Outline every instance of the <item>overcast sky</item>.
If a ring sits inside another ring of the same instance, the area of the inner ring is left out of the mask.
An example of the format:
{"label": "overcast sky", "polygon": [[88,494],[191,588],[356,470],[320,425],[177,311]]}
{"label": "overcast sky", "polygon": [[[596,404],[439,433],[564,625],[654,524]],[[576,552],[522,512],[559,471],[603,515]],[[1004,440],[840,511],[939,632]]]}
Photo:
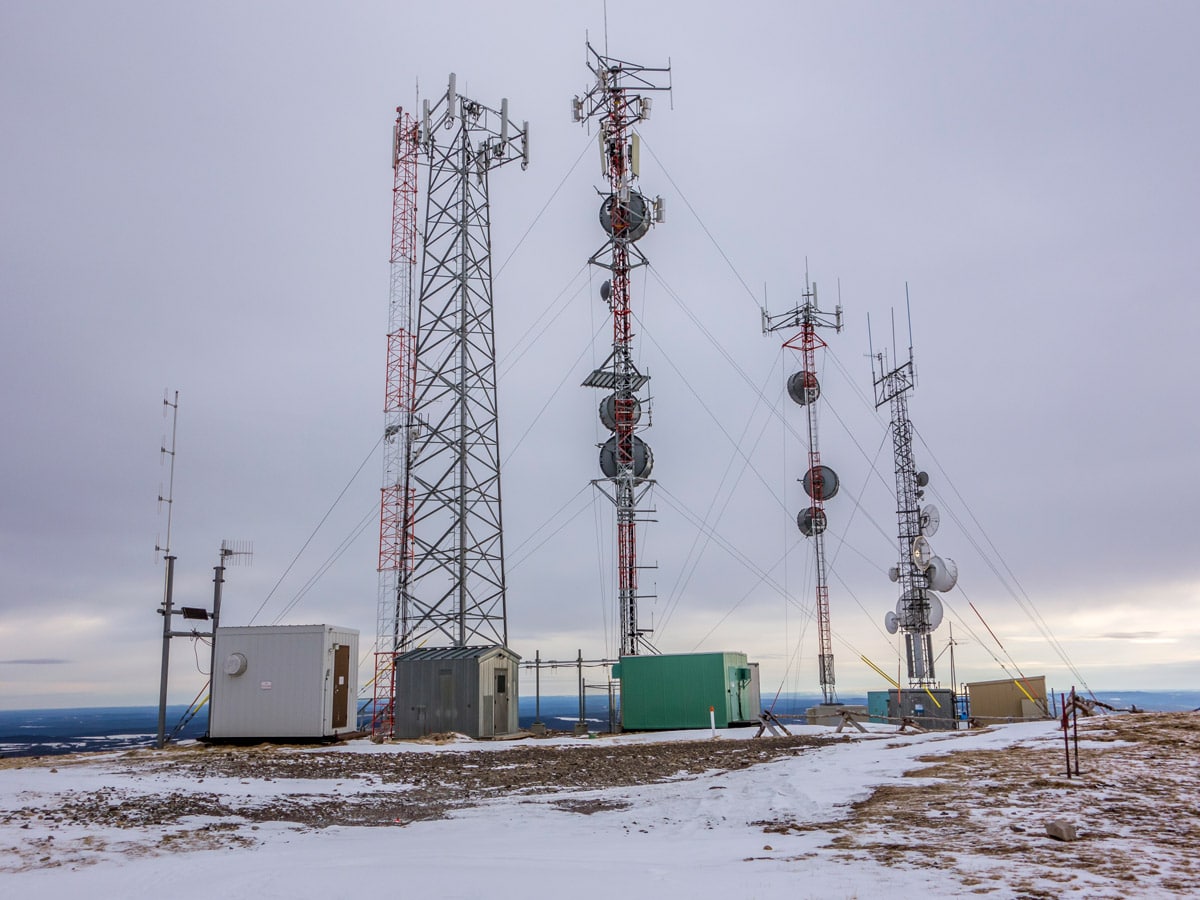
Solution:
{"label": "overcast sky", "polygon": [[[843,484],[830,503],[831,607],[840,693],[883,687],[859,656],[895,672],[898,643],[881,629],[897,593],[885,574],[898,555],[888,417],[872,409],[867,317],[876,343],[907,352],[906,282],[920,383],[909,405],[943,524],[932,545],[961,571],[934,645],[941,653],[954,626],[958,680],[1003,677],[1009,662],[970,607],[975,604],[1020,670],[1067,689],[1075,680],[1042,632],[1049,632],[1093,689],[1193,687],[1200,682],[1200,489],[1194,347],[1200,331],[1197,8],[1191,3],[664,3],[609,0],[606,36],[613,56],[673,69],[674,92],[643,126],[642,191],[666,198],[668,218],[639,244],[653,264],[633,279],[639,365],[651,374],[656,523],[643,529],[643,615],[663,651],[742,650],[763,664],[763,688],[817,692],[810,550],[793,522],[803,502],[803,411],[783,391],[799,361],[760,329],[763,297],[775,313],[797,304],[807,268],[825,306],[843,302],[846,326],[822,362],[821,453]],[[360,629],[364,654],[375,636],[377,521],[391,206],[390,146],[394,107],[441,94],[452,70],[461,93],[531,122],[532,165],[493,172],[491,193],[511,646],[525,657],[598,657],[615,652],[612,506],[588,484],[597,474],[598,392],[578,385],[610,349],[600,272],[584,264],[604,239],[597,220],[600,167],[593,135],[570,120],[570,98],[588,87],[583,41],[605,42],[604,4],[206,3],[15,2],[0,9],[0,300],[0,422],[0,708],[156,702],[163,570],[153,548],[166,536],[163,389],[180,392],[173,532],[178,602],[206,605],[221,539],[253,541],[253,564],[227,572],[225,623],[331,623]],[[189,701],[204,682],[207,656],[182,639],[173,644],[172,701]],[[348,482],[350,486],[281,584],[281,577]]]}

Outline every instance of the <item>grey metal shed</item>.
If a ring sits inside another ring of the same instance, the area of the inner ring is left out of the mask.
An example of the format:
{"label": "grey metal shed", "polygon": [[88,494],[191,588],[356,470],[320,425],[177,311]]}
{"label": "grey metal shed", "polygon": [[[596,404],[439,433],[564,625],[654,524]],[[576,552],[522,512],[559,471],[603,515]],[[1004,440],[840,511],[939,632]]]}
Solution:
{"label": "grey metal shed", "polygon": [[356,731],[358,632],[352,629],[320,624],[316,625],[221,627],[216,630],[215,667],[212,683],[209,736],[214,740],[323,740]]}
{"label": "grey metal shed", "polygon": [[489,738],[518,731],[518,677],[519,655],[500,645],[476,647],[421,648],[396,656],[395,685],[395,738],[413,738],[435,733],[456,732],[475,738]]}

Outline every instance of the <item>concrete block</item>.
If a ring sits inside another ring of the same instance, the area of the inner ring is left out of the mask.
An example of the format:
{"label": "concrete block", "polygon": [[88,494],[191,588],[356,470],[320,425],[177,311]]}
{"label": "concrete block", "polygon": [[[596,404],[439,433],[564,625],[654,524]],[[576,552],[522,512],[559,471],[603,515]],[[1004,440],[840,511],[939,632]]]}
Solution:
{"label": "concrete block", "polygon": [[1069,842],[1078,840],[1076,829],[1073,824],[1064,820],[1053,820],[1046,823],[1046,832],[1049,837],[1057,840]]}

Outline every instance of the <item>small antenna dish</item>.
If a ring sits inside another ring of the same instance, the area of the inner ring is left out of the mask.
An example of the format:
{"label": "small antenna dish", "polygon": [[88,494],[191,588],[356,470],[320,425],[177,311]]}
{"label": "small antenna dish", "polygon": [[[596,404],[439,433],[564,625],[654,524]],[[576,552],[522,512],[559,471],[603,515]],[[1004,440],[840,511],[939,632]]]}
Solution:
{"label": "small antenna dish", "polygon": [[930,537],[936,534],[940,523],[940,513],[937,507],[932,504],[928,504],[921,510],[920,519],[920,527],[922,534]]}
{"label": "small antenna dish", "polygon": [[808,496],[817,500],[825,500],[832,499],[838,492],[840,484],[837,474],[830,467],[823,465],[810,469],[806,474],[803,480],[803,487]]}
{"label": "small antenna dish", "polygon": [[604,302],[608,302],[611,298],[611,280],[605,280],[600,287],[600,297]]}
{"label": "small antenna dish", "polygon": [[918,486],[923,488],[929,484],[929,476],[927,472],[923,471],[918,471],[916,474],[916,482]]}
{"label": "small antenna dish", "polygon": [[927,594],[926,598],[929,605],[928,621],[930,630],[934,630],[942,623],[944,616],[944,606],[940,599],[934,594]]}
{"label": "small antenna dish", "polygon": [[[648,478],[653,468],[653,457],[650,447],[638,437],[631,437],[632,445],[632,474],[634,478],[639,479]],[[617,476],[619,470],[617,450],[618,437],[614,435],[603,444],[600,451],[600,469],[607,478],[613,478]]]}
{"label": "small antenna dish", "polygon": [[790,376],[787,383],[788,394],[797,404],[804,405],[815,402],[820,397],[820,386],[815,373],[802,370]]}
{"label": "small antenna dish", "polygon": [[[618,412],[617,395],[613,393],[606,396],[601,402],[599,408],[599,414],[602,424],[610,431],[616,431],[618,423]],[[642,411],[640,399],[629,395],[621,412],[630,425],[636,426],[641,418]]]}
{"label": "small antenna dish", "polygon": [[929,566],[931,561],[934,557],[930,542],[923,536],[919,536],[913,540],[911,555],[913,562],[921,572],[925,572]]}
{"label": "small antenna dish", "polygon": [[618,239],[631,242],[638,240],[648,232],[651,224],[651,211],[643,195],[636,191],[629,191],[628,198],[624,199],[616,195],[611,195],[602,202],[599,215],[601,227],[609,234]]}
{"label": "small antenna dish", "polygon": [[895,605],[895,613],[900,624],[905,628],[917,628],[922,624],[920,610],[921,590],[910,589],[904,593]]}
{"label": "small antenna dish", "polygon": [[810,507],[800,512],[797,517],[797,524],[801,532],[808,537],[823,533],[827,527],[827,517],[823,510],[816,507]]}
{"label": "small antenna dish", "polygon": [[899,581],[899,568],[896,566],[892,566],[888,571],[888,576],[889,580],[895,583]]}
{"label": "small antenna dish", "polygon": [[951,559],[935,556],[930,560],[925,573],[929,582],[930,589],[941,592],[951,591],[957,583],[958,571],[956,563]]}
{"label": "small antenna dish", "polygon": [[889,634],[896,634],[899,626],[899,621],[895,612],[890,610],[885,613],[884,621],[885,627]]}

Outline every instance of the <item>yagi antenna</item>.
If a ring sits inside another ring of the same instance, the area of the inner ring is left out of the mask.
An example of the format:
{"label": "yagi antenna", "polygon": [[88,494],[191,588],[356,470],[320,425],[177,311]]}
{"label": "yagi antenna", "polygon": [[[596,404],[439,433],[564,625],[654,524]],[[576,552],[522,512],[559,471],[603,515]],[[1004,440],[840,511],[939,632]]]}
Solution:
{"label": "yagi antenna", "polygon": [[168,486],[167,495],[163,497],[161,483],[158,498],[160,512],[163,501],[167,504],[167,521],[165,542],[160,546],[156,539],[155,554],[162,553],[164,558],[170,555],[171,532],[173,505],[173,485],[176,450],[177,421],[179,398],[179,392],[175,390],[173,402],[168,399],[169,392],[165,389],[163,403],[163,414],[165,419],[168,408],[172,411],[172,420],[171,439],[169,449],[164,435],[160,451],[160,467],[165,458],[170,457]]}
{"label": "yagi antenna", "polygon": [[220,556],[223,564],[228,566],[237,565],[252,565],[253,549],[253,542],[242,540],[230,540],[226,539],[221,541]]}

